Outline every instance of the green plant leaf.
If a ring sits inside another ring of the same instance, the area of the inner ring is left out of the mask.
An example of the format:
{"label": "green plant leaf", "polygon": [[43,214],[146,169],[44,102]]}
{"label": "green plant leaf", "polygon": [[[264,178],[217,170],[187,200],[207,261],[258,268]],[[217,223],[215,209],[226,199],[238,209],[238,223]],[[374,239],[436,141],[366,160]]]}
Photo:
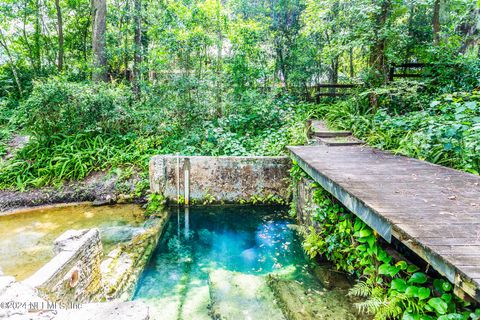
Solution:
{"label": "green plant leaf", "polygon": [[430,288],[422,287],[421,286],[418,290],[418,297],[420,300],[424,300],[428,298],[429,298],[431,293]]}
{"label": "green plant leaf", "polygon": [[415,286],[410,286],[406,288],[405,294],[409,297],[416,297],[418,296],[418,292],[419,288]]}
{"label": "green plant leaf", "polygon": [[393,278],[400,270],[398,267],[392,266],[390,264],[386,263],[381,265],[380,266],[378,272],[382,275],[387,275]]}
{"label": "green plant leaf", "polygon": [[443,294],[442,294],[441,298],[447,303],[448,303],[452,300],[452,296],[451,294],[447,294],[445,293]]}
{"label": "green plant leaf", "polygon": [[442,284],[442,289],[446,292],[450,291],[452,288],[453,287],[451,283],[447,281],[444,281]]}
{"label": "green plant leaf", "polygon": [[400,270],[406,270],[408,266],[408,264],[404,261],[399,261],[394,265],[400,268]]}
{"label": "green plant leaf", "polygon": [[428,302],[428,305],[432,307],[436,312],[438,314],[442,315],[446,313],[448,308],[448,307],[447,303],[440,298],[436,297],[435,298],[431,298]]}
{"label": "green plant leaf", "polygon": [[407,284],[405,280],[404,279],[396,278],[397,279],[393,279],[391,283],[391,288],[400,292],[405,292],[407,288]]}
{"label": "green plant leaf", "polygon": [[415,265],[408,265],[407,270],[405,270],[409,273],[413,273],[419,270],[419,268]]}
{"label": "green plant leaf", "polygon": [[422,272],[417,272],[413,274],[412,275],[408,280],[408,283],[413,284],[417,283],[418,284],[422,284],[426,282],[427,280],[427,276]]}
{"label": "green plant leaf", "polygon": [[361,230],[355,233],[356,238],[357,237],[364,238],[369,236],[373,233],[372,232],[371,230],[366,228],[366,229]]}

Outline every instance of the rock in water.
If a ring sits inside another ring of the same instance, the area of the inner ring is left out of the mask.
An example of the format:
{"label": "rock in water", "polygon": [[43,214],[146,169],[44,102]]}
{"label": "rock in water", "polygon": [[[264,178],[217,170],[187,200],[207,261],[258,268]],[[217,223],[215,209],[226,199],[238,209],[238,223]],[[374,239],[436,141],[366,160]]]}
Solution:
{"label": "rock in water", "polygon": [[101,228],[100,231],[101,238],[103,243],[114,244],[129,241],[136,235],[141,233],[144,229],[140,227],[121,226],[117,227],[113,227]]}
{"label": "rock in water", "polygon": [[281,310],[276,304],[273,294],[269,288],[265,277],[245,274],[223,270],[215,270],[209,274],[210,293],[212,302],[212,314],[215,319],[231,320],[244,319],[248,320],[250,319],[285,320]]}
{"label": "rock in water", "polygon": [[288,317],[288,319],[297,320],[309,320],[314,319],[323,320],[351,320],[360,319],[356,313],[354,307],[350,301],[345,297],[347,290],[327,290],[323,288],[314,286],[310,283],[306,283],[299,281],[274,277],[270,275],[268,283],[282,309]]}

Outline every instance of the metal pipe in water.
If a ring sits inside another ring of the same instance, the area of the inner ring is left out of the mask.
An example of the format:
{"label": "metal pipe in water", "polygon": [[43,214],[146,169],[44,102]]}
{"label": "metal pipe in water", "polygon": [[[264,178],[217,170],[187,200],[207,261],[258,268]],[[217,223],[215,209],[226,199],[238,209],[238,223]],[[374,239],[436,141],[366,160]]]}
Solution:
{"label": "metal pipe in water", "polygon": [[189,239],[189,208],[190,186],[190,160],[187,158],[184,159],[184,164],[183,168],[184,172],[184,186],[185,208],[185,226],[184,231],[185,239]]}
{"label": "metal pipe in water", "polygon": [[179,155],[177,152],[176,174],[176,178],[177,196],[177,204],[179,207],[180,203],[180,164]]}
{"label": "metal pipe in water", "polygon": [[184,207],[185,213],[185,224],[184,233],[185,239],[189,239],[189,207],[187,206]]}

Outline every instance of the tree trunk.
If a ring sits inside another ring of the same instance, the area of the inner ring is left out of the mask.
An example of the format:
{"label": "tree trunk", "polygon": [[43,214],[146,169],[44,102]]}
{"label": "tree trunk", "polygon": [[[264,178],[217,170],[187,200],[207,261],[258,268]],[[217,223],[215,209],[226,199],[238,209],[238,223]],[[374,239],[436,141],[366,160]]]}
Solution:
{"label": "tree trunk", "polygon": [[350,48],[349,53],[349,64],[350,74],[350,78],[353,79],[354,77],[354,72],[353,55],[353,48]]}
{"label": "tree trunk", "polygon": [[217,112],[218,116],[222,116],[222,81],[221,77],[222,69],[222,57],[223,41],[222,28],[220,0],[217,0],[217,10],[216,15],[217,13],[217,59],[216,78],[217,86],[216,84],[217,90],[216,98],[217,106]]}
{"label": "tree trunk", "polygon": [[142,61],[142,43],[141,20],[141,0],[135,0],[134,3],[135,16],[134,19],[135,28],[134,41],[134,54],[133,77],[133,91],[136,97],[138,98],[140,94],[140,80],[141,74],[140,69],[140,65]]}
{"label": "tree trunk", "polygon": [[[339,55],[336,55],[331,61],[330,65],[329,76],[329,83],[332,84],[338,84],[338,77],[339,59]],[[329,92],[335,94],[337,90],[333,87],[331,88],[330,88]]]}
{"label": "tree trunk", "polygon": [[42,60],[41,55],[41,46],[40,42],[41,38],[41,32],[42,32],[40,24],[40,5],[39,0],[36,0],[35,5],[35,11],[34,32],[34,48],[35,64],[35,68],[39,71],[40,71],[42,66],[41,61]]}
{"label": "tree trunk", "polygon": [[93,35],[92,40],[93,62],[93,69],[92,80],[96,82],[108,80],[107,67],[106,50],[105,52],[106,41],[105,37],[106,29],[106,0],[93,0]]}
{"label": "tree trunk", "polygon": [[370,51],[370,65],[373,69],[375,82],[386,82],[387,78],[387,67],[384,54],[386,42],[385,36],[383,34],[382,30],[385,26],[391,9],[391,0],[383,0],[381,6],[381,10],[375,17],[376,22],[375,39]]}
{"label": "tree trunk", "polygon": [[479,29],[480,24],[478,22],[480,18],[480,7],[472,9],[469,13],[469,19],[463,23],[457,28],[459,33],[462,35],[463,41],[462,45],[459,51],[463,54],[467,52],[469,48],[473,47],[478,44],[480,50],[480,27]]}
{"label": "tree trunk", "polygon": [[23,94],[21,85],[15,65],[9,49],[5,38],[2,30],[0,28],[0,44],[4,49],[10,63],[13,75],[19,92],[20,97],[22,97],[22,93]]}
{"label": "tree trunk", "polygon": [[64,56],[64,47],[63,42],[64,44],[63,29],[63,22],[60,4],[60,0],[55,0],[56,11],[57,15],[58,35],[58,62],[57,67],[59,72],[61,72],[63,68]]}
{"label": "tree trunk", "polygon": [[435,45],[439,45],[440,36],[439,38],[440,26],[440,0],[436,0],[434,1],[433,18],[432,22],[433,26],[433,41]]}

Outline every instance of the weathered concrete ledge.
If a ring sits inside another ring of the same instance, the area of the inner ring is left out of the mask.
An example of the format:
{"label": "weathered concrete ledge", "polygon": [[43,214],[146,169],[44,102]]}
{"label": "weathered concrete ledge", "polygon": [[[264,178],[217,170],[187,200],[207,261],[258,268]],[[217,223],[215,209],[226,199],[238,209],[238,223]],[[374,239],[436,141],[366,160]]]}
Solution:
{"label": "weathered concrete ledge", "polygon": [[[283,203],[288,201],[289,197],[288,187],[290,178],[288,173],[292,162],[288,157],[224,157],[159,155],[151,158],[150,165],[150,187],[152,192],[163,194],[169,200],[183,202],[185,195],[185,187],[186,175],[189,182],[190,203],[244,203],[253,202],[258,203],[265,202],[269,203],[278,202]],[[177,194],[177,187],[179,190],[180,198]]]}
{"label": "weathered concrete ledge", "polygon": [[134,236],[130,242],[123,244],[119,244],[115,249],[110,252],[100,266],[102,278],[102,293],[96,297],[96,301],[114,300],[126,301],[132,298],[134,293],[136,284],[153,252],[162,234],[169,217],[168,212],[164,211],[148,219],[145,223],[143,232]]}
{"label": "weathered concrete ledge", "polygon": [[41,297],[49,301],[53,301],[67,303],[78,303],[89,302],[95,294],[96,295],[100,288],[100,263],[103,252],[103,250],[98,229],[92,229],[88,230],[68,230],[54,241],[54,252],[58,254],[34,274],[30,277],[23,281],[24,284],[36,289]]}

